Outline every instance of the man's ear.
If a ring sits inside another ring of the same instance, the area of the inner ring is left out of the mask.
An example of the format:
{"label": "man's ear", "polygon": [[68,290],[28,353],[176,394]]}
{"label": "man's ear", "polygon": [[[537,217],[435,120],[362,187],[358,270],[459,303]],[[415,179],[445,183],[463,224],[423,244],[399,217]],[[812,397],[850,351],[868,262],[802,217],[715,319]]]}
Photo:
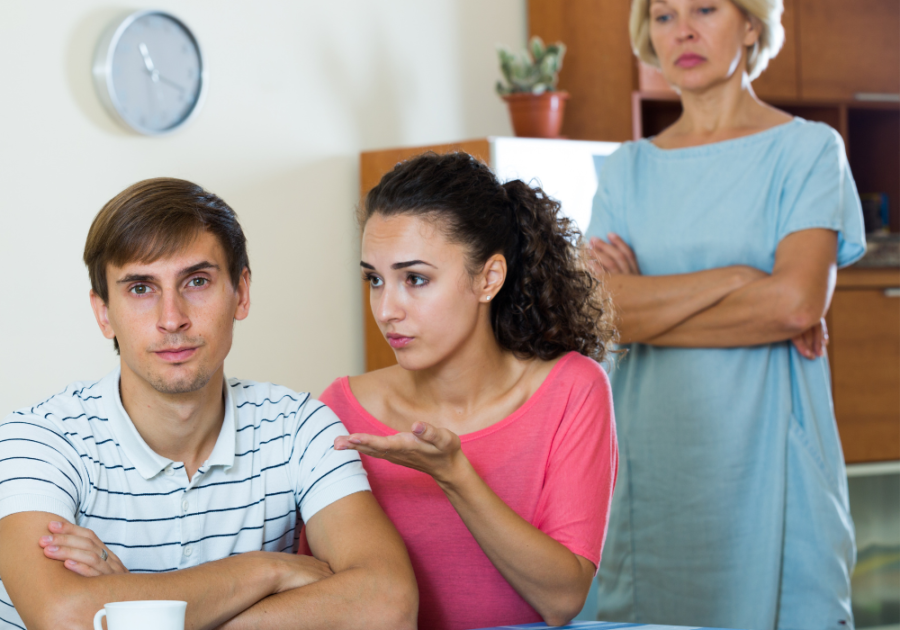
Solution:
{"label": "man's ear", "polygon": [[234,320],[243,320],[248,316],[250,307],[250,271],[245,267],[242,272],[236,290],[238,297],[238,301],[234,316]]}
{"label": "man's ear", "polygon": [[99,295],[90,289],[90,302],[97,322],[103,335],[108,339],[115,339],[115,333],[110,324],[108,316],[108,306]]}
{"label": "man's ear", "polygon": [[479,293],[479,301],[488,301],[494,297],[501,289],[505,281],[507,273],[507,262],[505,258],[502,254],[497,253],[492,256],[486,261],[482,271],[480,283],[476,288]]}

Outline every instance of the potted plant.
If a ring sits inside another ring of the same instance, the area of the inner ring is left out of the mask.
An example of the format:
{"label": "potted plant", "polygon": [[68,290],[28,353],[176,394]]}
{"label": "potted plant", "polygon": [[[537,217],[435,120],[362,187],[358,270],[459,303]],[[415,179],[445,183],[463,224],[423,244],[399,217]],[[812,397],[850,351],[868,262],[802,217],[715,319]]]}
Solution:
{"label": "potted plant", "polygon": [[546,46],[540,38],[535,36],[530,40],[528,49],[519,55],[515,55],[502,45],[497,48],[502,72],[506,82],[497,81],[497,91],[508,104],[515,134],[524,137],[557,138],[561,128],[567,92],[555,90],[566,47],[560,42]]}

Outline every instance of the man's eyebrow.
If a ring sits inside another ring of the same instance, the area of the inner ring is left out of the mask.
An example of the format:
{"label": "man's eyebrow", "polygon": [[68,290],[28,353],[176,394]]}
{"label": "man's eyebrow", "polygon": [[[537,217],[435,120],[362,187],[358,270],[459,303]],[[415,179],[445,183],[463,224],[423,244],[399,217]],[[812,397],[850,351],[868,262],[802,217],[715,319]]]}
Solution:
{"label": "man's eyebrow", "polygon": [[[218,265],[207,261],[203,261],[181,270],[178,276],[186,276],[205,269],[219,269]],[[152,282],[158,280],[155,276],[148,274],[129,274],[116,281],[117,284],[135,282]]]}
{"label": "man's eyebrow", "polygon": [[143,274],[129,274],[124,276],[116,281],[117,284],[133,282],[151,282],[155,280],[155,276]]}
{"label": "man's eyebrow", "polygon": [[196,264],[186,268],[182,270],[179,274],[180,276],[184,276],[192,274],[205,269],[213,269],[217,270],[220,268],[219,265],[206,261],[203,261]]}

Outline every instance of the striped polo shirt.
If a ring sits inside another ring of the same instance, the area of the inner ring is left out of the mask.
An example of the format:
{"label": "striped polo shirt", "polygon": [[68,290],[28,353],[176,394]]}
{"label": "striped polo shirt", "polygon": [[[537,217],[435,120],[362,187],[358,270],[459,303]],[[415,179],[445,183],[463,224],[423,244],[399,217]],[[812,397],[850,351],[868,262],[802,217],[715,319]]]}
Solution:
{"label": "striped polo shirt", "polygon": [[[14,412],[0,424],[0,518],[23,511],[46,511],[94,531],[132,573],[168,572],[253,550],[295,552],[298,521],[306,522],[320,509],[352,493],[370,490],[365,472],[355,451],[334,451],[334,438],[348,433],[330,408],[306,395],[273,384],[226,379],[225,419],[210,457],[189,481],[183,463],[170,460],[149,449],[120,403],[118,369],[98,382],[76,383],[34,407]],[[0,627],[24,627],[4,587],[0,584]]]}

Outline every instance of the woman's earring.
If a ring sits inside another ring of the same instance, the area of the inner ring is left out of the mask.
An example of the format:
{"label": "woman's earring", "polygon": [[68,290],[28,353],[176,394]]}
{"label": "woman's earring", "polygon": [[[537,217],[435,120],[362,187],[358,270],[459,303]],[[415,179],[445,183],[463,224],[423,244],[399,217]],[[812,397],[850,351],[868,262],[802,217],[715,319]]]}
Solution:
{"label": "woman's earring", "polygon": [[486,296],[486,300],[489,301],[490,301],[492,296],[491,295],[487,295],[489,296]]}

